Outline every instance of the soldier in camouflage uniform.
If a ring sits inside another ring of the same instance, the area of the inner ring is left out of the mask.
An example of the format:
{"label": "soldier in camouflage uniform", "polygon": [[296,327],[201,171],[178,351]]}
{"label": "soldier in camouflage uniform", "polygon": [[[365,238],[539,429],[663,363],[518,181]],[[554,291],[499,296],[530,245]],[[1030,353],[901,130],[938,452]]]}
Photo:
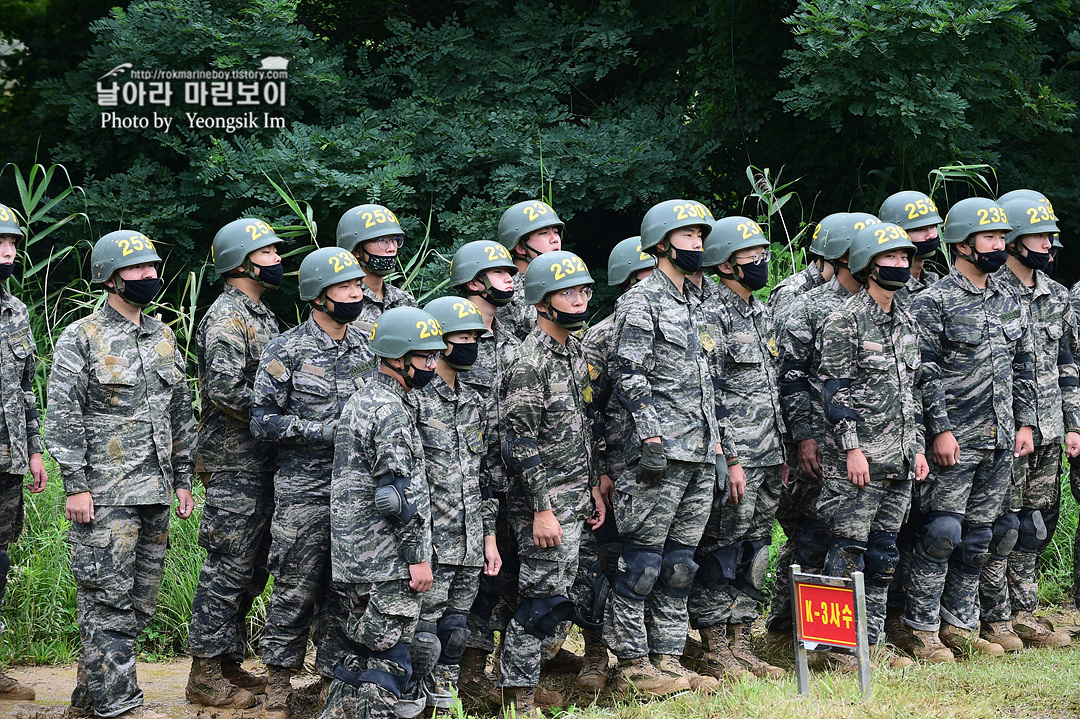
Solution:
{"label": "soldier in camouflage uniform", "polygon": [[723,382],[719,393],[723,407],[725,437],[732,437],[737,463],[728,468],[733,476],[740,472],[745,478],[745,495],[733,504],[720,492],[713,497],[712,510],[697,551],[698,572],[689,597],[690,626],[700,631],[704,647],[703,669],[717,678],[741,679],[749,672],[759,677],[779,677],[787,673],[757,657],[749,644],[768,562],[772,528],[786,470],[783,443],[784,425],[779,406],[777,352],[772,324],[765,304],[752,294],[767,285],[769,262],[768,242],[757,223],[747,217],[729,216],[716,221],[704,245],[704,264],[721,278],[714,298],[704,309],[723,345]]}
{"label": "soldier in camouflage uniform", "polygon": [[[821,573],[828,551],[828,531],[818,517],[816,509],[822,478],[822,459],[820,445],[825,440],[825,432],[820,382],[817,373],[820,356],[820,335],[828,316],[862,288],[861,282],[853,278],[848,268],[848,253],[855,234],[866,227],[880,222],[877,217],[865,213],[846,213],[829,230],[824,257],[835,266],[835,274],[830,281],[800,298],[789,311],[783,328],[779,328],[780,403],[785,423],[790,432],[797,456],[797,464],[781,497],[777,515],[788,539],[779,553],[769,615],[766,622],[771,642],[791,646],[792,618],[788,567],[797,562],[804,571]],[[833,661],[848,665],[848,655],[831,655]]]}
{"label": "soldier in camouflage uniform", "polygon": [[593,281],[584,263],[574,254],[557,250],[530,264],[524,276],[525,300],[537,307],[537,324],[519,349],[518,356],[507,377],[505,412],[508,464],[513,482],[508,497],[511,524],[516,533],[520,559],[519,592],[520,603],[507,627],[500,664],[499,684],[519,717],[542,716],[536,706],[534,693],[540,677],[541,642],[558,631],[558,625],[575,614],[573,601],[568,596],[577,574],[581,536],[586,525],[595,529],[603,525],[607,510],[600,494],[596,452],[586,406],[592,400],[588,368],[579,340],[570,333],[584,326]]}
{"label": "soldier in camouflage uniform", "polygon": [[834,266],[824,258],[828,234],[833,224],[840,220],[847,213],[834,213],[825,217],[816,225],[807,251],[810,261],[804,269],[789,276],[773,287],[768,298],[768,307],[774,327],[782,327],[786,317],[786,312],[799,297],[829,281],[834,273]]}
{"label": "soldier in camouflage uniform", "polygon": [[142,311],[162,290],[157,271],[161,261],[149,239],[135,231],[121,230],[99,238],[92,251],[92,282],[104,285],[108,295],[103,308],[68,326],[57,341],[49,383],[45,432],[47,447],[60,466],[67,496],[66,516],[71,522],[72,569],[76,583],[78,622],[82,644],[78,684],[72,696],[72,707],[93,711],[97,716],[166,719],[142,707],[144,697],[136,679],[134,642],[154,614],[165,559],[172,495],[177,496],[177,517],[188,518],[194,506],[191,492],[196,431],[183,359],[172,331],[163,323]]}
{"label": "soldier in camouflage uniform", "polygon": [[[697,566],[693,556],[704,529],[714,491],[719,483],[728,488],[728,473],[717,426],[712,374],[704,349],[717,343],[700,324],[697,305],[700,293],[685,279],[702,268],[702,242],[711,230],[712,215],[701,203],[670,199],[651,208],[642,220],[641,249],[658,256],[658,271],[628,290],[616,303],[615,322],[617,341],[614,359],[615,388],[632,419],[632,439],[625,447],[627,467],[616,484],[611,503],[623,546],[605,618],[604,637],[619,661],[618,689],[662,696],[694,687],[707,691],[717,684],[683,668],[679,660],[686,644],[687,599]],[[743,487],[732,487],[737,496]]]}
{"label": "soldier in camouflage uniform", "polygon": [[439,359],[434,380],[414,396],[418,409],[418,429],[423,446],[431,505],[432,541],[438,560],[432,590],[423,597],[418,629],[438,635],[442,651],[429,677],[413,677],[413,682],[424,681],[428,707],[447,710],[456,699],[459,664],[466,648],[468,615],[477,593],[481,568],[490,576],[497,576],[501,563],[494,534],[498,504],[489,486],[481,485],[481,463],[485,453],[484,428],[488,415],[478,392],[462,380],[475,366],[480,335],[489,332],[479,311],[469,299],[451,296],[432,301],[423,309],[438,320],[448,349]]}
{"label": "soldier in camouflage uniform", "polygon": [[[564,225],[552,208],[542,201],[524,201],[511,206],[502,215],[499,222],[498,241],[509,252],[518,271],[523,274],[532,260],[548,252],[561,250]],[[512,301],[500,307],[497,313],[500,321],[523,342],[535,325],[537,315],[535,307],[525,301],[523,283],[515,285]]]}
{"label": "soldier in camouflage uniform", "polygon": [[[23,527],[23,477],[30,471],[33,480],[29,490],[34,493],[43,492],[48,482],[42,456],[43,451],[36,399],[32,386],[35,370],[36,345],[31,330],[26,306],[3,285],[13,272],[18,243],[25,236],[15,214],[9,207],[0,204],[0,609],[3,605],[10,562],[7,548],[18,539]],[[0,700],[34,700],[35,690],[0,672]]]}
{"label": "soldier in camouflage uniform", "polygon": [[255,598],[262,593],[269,575],[267,564],[273,508],[273,478],[276,461],[273,445],[253,438],[250,429],[250,400],[259,359],[266,344],[279,333],[277,319],[261,301],[263,291],[281,286],[282,268],[276,247],[281,241],[271,228],[259,219],[243,218],[225,225],[216,235],[211,248],[215,271],[226,278],[223,291],[202,319],[195,336],[203,408],[196,466],[206,487],[206,502],[200,526],[199,542],[207,551],[194,597],[189,634],[192,667],[185,693],[188,701],[214,707],[247,708],[255,703],[254,693],[265,688],[266,679],[248,674],[240,666],[246,650],[246,618]]}
{"label": "soldier in camouflage uniform", "polygon": [[1031,453],[1035,403],[1031,350],[1017,299],[993,274],[1005,261],[1005,234],[1010,228],[1004,209],[984,197],[959,201],[949,212],[942,231],[944,242],[955,246],[954,271],[914,299],[911,309],[919,326],[924,379],[923,398],[926,435],[933,445],[932,475],[921,487],[920,505],[925,517],[912,559],[910,585],[898,645],[916,657],[932,661],[953,661],[950,649],[1002,656],[1002,647],[979,637],[979,573],[995,545],[993,523],[1000,513],[1010,487],[1011,459]]}
{"label": "soldier in camouflage uniform", "polygon": [[[827,430],[822,448],[823,483],[816,512],[830,534],[825,574],[849,577],[856,571],[865,572],[868,639],[871,645],[883,643],[886,596],[900,554],[895,540],[910,504],[912,479],[922,482],[928,474],[921,417],[921,392],[915,383],[920,364],[918,331],[912,316],[894,301],[894,293],[906,286],[910,276],[909,261],[917,249],[900,226],[884,222],[864,229],[854,237],[850,252],[849,270],[866,288],[835,309],[822,329],[818,375],[823,387],[823,407]],[[896,658],[893,662],[911,664],[911,660]]]}
{"label": "soldier in camouflage uniform", "polygon": [[278,444],[278,469],[273,480],[275,506],[271,526],[270,566],[274,580],[261,647],[263,660],[269,671],[268,699],[262,710],[264,719],[288,719],[288,702],[291,671],[302,667],[310,628],[314,620],[318,670],[326,684],[340,655],[338,620],[342,613],[343,589],[330,580],[330,487],[334,456],[334,430],[345,402],[362,384],[368,356],[367,342],[353,322],[363,308],[362,270],[351,253],[339,248],[321,248],[305,257],[299,270],[300,298],[310,303],[311,315],[305,322],[271,340],[260,359],[251,400],[251,429],[253,436]]}
{"label": "soldier in camouflage uniform", "polygon": [[1012,487],[1001,515],[995,520],[991,554],[981,572],[982,636],[989,641],[999,643],[1007,651],[1019,651],[1024,645],[1038,647],[1061,647],[1072,643],[1067,632],[1050,630],[1033,617],[1038,601],[1036,566],[1040,546],[1048,537],[1045,515],[1056,515],[1060,499],[1061,446],[1063,438],[1074,455],[1080,448],[1080,430],[1065,432],[1066,428],[1080,428],[1080,380],[1072,352],[1075,324],[1067,290],[1044,273],[1049,260],[1053,233],[1059,231],[1051,207],[1033,198],[1017,197],[1001,204],[1013,229],[1006,236],[1007,263],[994,276],[1018,298],[1032,353],[1036,391],[1034,452],[1014,462]]}
{"label": "soldier in camouflage uniform", "polygon": [[[373,324],[383,312],[396,307],[416,307],[417,303],[410,293],[391,284],[385,277],[398,271],[397,256],[405,238],[397,218],[388,208],[373,203],[355,207],[342,214],[335,233],[337,246],[353,254],[364,273],[361,287],[363,292],[359,314],[354,322],[365,345],[370,334]],[[372,374],[378,366],[373,353],[365,349],[367,363],[364,368],[365,377]]]}
{"label": "soldier in camouflage uniform", "polygon": [[322,713],[324,719],[389,719],[415,716],[424,704],[403,699],[414,671],[421,676],[429,672],[441,653],[438,636],[417,626],[422,594],[432,589],[432,530],[424,449],[408,394],[425,386],[434,378],[438,350],[446,350],[439,322],[418,308],[389,309],[374,325],[369,347],[381,359],[377,372],[347,401],[337,424],[331,492],[332,562],[334,579],[345,587],[348,601],[344,618],[347,652],[337,665]]}

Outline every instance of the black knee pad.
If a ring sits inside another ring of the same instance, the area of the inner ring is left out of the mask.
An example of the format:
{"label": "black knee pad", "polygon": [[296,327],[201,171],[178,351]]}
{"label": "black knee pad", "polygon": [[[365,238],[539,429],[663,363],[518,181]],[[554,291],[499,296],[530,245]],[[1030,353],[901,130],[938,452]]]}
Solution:
{"label": "black knee pad", "polygon": [[823,523],[818,520],[806,518],[801,524],[795,547],[795,562],[799,564],[803,572],[814,572],[821,571],[824,566],[828,552],[830,540],[830,535]]}
{"label": "black knee pad", "polygon": [[376,669],[366,669],[359,673],[350,671],[340,662],[334,667],[334,677],[358,689],[362,683],[375,684],[385,689],[399,699],[412,675],[412,665],[409,644],[400,642],[389,649],[382,652],[375,652],[368,650],[365,655],[369,658],[379,658],[397,665],[403,670],[403,674],[399,675]]}
{"label": "black knee pad", "polygon": [[1018,514],[1013,512],[1006,512],[995,520],[992,526],[992,537],[989,549],[991,556],[998,559],[1004,559],[1012,552],[1018,541],[1021,523]]}
{"label": "black knee pad", "polygon": [[960,544],[951,560],[959,571],[969,574],[979,574],[989,555],[989,547],[994,533],[990,524],[978,523],[976,524],[965,524],[963,528],[963,534]]}
{"label": "black knee pad", "polygon": [[575,605],[571,600],[565,597],[556,595],[551,597],[535,598],[530,598],[523,601],[513,616],[526,632],[542,640],[554,635],[562,622],[573,619],[575,615]]}
{"label": "black knee pad", "polygon": [[926,516],[922,531],[915,545],[915,552],[928,561],[940,564],[945,563],[960,544],[963,532],[962,523],[962,515],[950,513],[931,513]]}
{"label": "black knee pad", "polygon": [[897,542],[897,533],[880,531],[874,531],[869,534],[866,550],[863,556],[864,571],[868,582],[877,584],[881,586],[888,586],[894,577],[900,558],[900,552]]}
{"label": "black knee pad", "polygon": [[621,561],[625,562],[626,570],[618,572],[612,587],[612,591],[622,597],[643,602],[653,588],[660,575],[663,561],[663,552],[662,548],[625,543],[622,548]]}
{"label": "black knee pad", "polygon": [[469,612],[485,621],[490,619],[495,607],[498,603],[501,595],[500,586],[501,581],[500,577],[481,574],[477,595]]}
{"label": "black knee pad", "polygon": [[740,543],[740,555],[734,584],[737,589],[753,597],[758,597],[768,569],[770,540],[765,539],[745,540]]}
{"label": "black knee pad", "polygon": [[675,598],[684,598],[688,597],[691,585],[698,570],[699,566],[694,560],[695,547],[672,542],[668,542],[665,546],[659,578],[658,591]]}
{"label": "black knee pad", "polygon": [[1043,540],[1047,538],[1047,530],[1041,510],[1024,507],[1018,512],[1019,527],[1018,531],[1017,548],[1021,551],[1032,553],[1037,553]]}
{"label": "black knee pad", "polygon": [[836,537],[831,539],[825,565],[825,573],[831,575],[849,577],[856,571],[863,571],[864,565],[864,555],[867,549],[867,544],[847,538]]}
{"label": "black knee pad", "polygon": [[590,603],[579,612],[575,621],[581,627],[587,629],[601,629],[604,614],[611,589],[611,583],[605,569],[605,563],[603,559],[597,559],[590,567],[583,582],[580,578],[574,583],[579,585],[584,584],[592,598]]}
{"label": "black knee pad", "polygon": [[709,551],[699,550],[696,555],[696,560],[699,564],[699,569],[695,576],[695,581],[703,587],[716,591],[721,591],[729,585],[736,577],[741,549],[741,543],[710,549]]}
{"label": "black knee pad", "polygon": [[441,651],[441,644],[438,634],[438,627],[436,623],[422,620],[417,622],[413,638],[410,644],[410,654],[412,665],[412,674],[419,680],[431,673],[438,661]]}
{"label": "black knee pad", "polygon": [[441,646],[441,654],[438,659],[439,664],[450,666],[457,665],[464,653],[470,632],[466,627],[469,613],[459,610],[448,608],[437,623],[437,633]]}

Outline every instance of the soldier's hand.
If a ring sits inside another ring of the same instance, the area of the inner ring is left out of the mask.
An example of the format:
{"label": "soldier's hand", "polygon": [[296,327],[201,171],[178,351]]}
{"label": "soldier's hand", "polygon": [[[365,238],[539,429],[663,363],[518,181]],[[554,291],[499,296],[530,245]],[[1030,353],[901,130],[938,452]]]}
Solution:
{"label": "soldier's hand", "polygon": [[608,475],[602,474],[600,478],[600,483],[599,487],[604,503],[609,511],[610,511],[613,492],[614,490],[614,483]]}
{"label": "soldier's hand", "polygon": [[821,464],[821,451],[817,441],[811,438],[799,441],[797,445],[798,463],[800,470],[805,476],[820,480],[822,477]]}
{"label": "soldier's hand", "polygon": [[601,487],[591,487],[591,492],[594,504],[595,510],[592,517],[585,522],[594,531],[598,529],[604,524],[607,513],[607,508]]}
{"label": "soldier's hand", "polygon": [[502,566],[502,559],[497,547],[497,543],[495,535],[486,535],[484,538],[484,564],[483,571],[486,576],[497,576]]}
{"label": "soldier's hand", "polygon": [[184,489],[177,489],[175,493],[177,500],[177,505],[175,511],[177,517],[184,520],[190,516],[194,508],[194,501],[191,491]]}
{"label": "soldier's hand", "polygon": [[48,476],[44,466],[42,455],[41,453],[36,453],[29,456],[29,466],[33,481],[28,487],[31,493],[39,493],[45,490],[48,480]]}
{"label": "soldier's hand", "polygon": [[94,506],[92,497],[90,492],[83,492],[68,496],[66,504],[65,513],[66,518],[70,521],[80,523],[86,523],[91,522],[94,518]]}
{"label": "soldier's hand", "polygon": [[861,449],[851,449],[846,451],[847,477],[855,486],[860,487],[868,485],[870,481],[869,466],[864,454]]}
{"label": "soldier's hand", "polygon": [[728,501],[731,504],[738,504],[745,495],[746,489],[746,481],[745,472],[741,464],[735,464],[728,467],[730,488],[730,495]]}
{"label": "soldier's hand", "polygon": [[561,526],[551,510],[545,510],[538,512],[534,512],[533,531],[533,539],[534,545],[543,548],[551,548],[560,545],[563,532]]}
{"label": "soldier's hand", "polygon": [[780,472],[782,485],[786,487],[788,485],[790,478],[790,467],[786,461],[781,464],[781,468]]}
{"label": "soldier's hand", "polygon": [[922,453],[917,453],[915,457],[915,478],[918,483],[924,481],[929,474],[929,467],[924,454]]}
{"label": "soldier's hand", "polygon": [[957,441],[951,431],[945,431],[936,435],[933,440],[933,460],[936,465],[944,467],[949,467],[954,465],[959,461],[960,449]]}
{"label": "soldier's hand", "polygon": [[1074,458],[1080,455],[1080,433],[1074,432],[1068,432],[1065,439],[1066,455],[1070,458]]}
{"label": "soldier's hand", "polygon": [[418,564],[409,565],[410,577],[409,588],[418,593],[423,593],[428,591],[432,588],[433,578],[432,571],[428,562],[425,561]]}
{"label": "soldier's hand", "polygon": [[1032,426],[1023,426],[1016,433],[1014,449],[1014,459],[1031,454],[1034,450]]}

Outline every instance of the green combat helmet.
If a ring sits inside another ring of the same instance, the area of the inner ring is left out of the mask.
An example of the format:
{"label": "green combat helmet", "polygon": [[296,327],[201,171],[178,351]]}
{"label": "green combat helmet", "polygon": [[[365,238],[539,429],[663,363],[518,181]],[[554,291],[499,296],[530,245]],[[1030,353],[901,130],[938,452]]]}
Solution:
{"label": "green combat helmet", "polygon": [[366,241],[389,236],[399,236],[403,239],[404,233],[394,213],[384,206],[373,204],[366,204],[352,208],[342,215],[337,226],[336,235],[336,245],[353,254],[358,245]]}
{"label": "green combat helmet", "polygon": [[504,269],[513,274],[517,272],[517,268],[506,248],[497,243],[484,240],[480,240],[467,243],[457,250],[451,262],[449,285],[453,287],[460,287],[475,279],[481,274],[493,269]]}
{"label": "green combat helmet", "polygon": [[1006,244],[1013,244],[1025,235],[1043,233],[1059,234],[1060,230],[1056,223],[1056,218],[1053,213],[1051,205],[1032,198],[1015,197],[1009,200],[999,203],[1005,212],[1012,229],[1006,234]]}
{"label": "green combat helmet", "polygon": [[641,247],[644,252],[656,247],[671,231],[688,227],[697,226],[702,228],[703,241],[712,230],[713,216],[710,210],[698,202],[679,199],[660,202],[646,212],[641,224]]}
{"label": "green combat helmet", "polygon": [[946,216],[942,231],[942,241],[948,244],[957,244],[964,241],[972,234],[980,231],[999,230],[1012,230],[1005,210],[993,200],[976,197],[961,200],[952,206]]}
{"label": "green combat helmet", "polygon": [[769,243],[757,222],[747,217],[741,216],[728,216],[715,221],[711,232],[705,241],[703,263],[703,267],[715,267],[729,260],[734,253],[740,250],[760,246],[768,247]]}
{"label": "green combat helmet", "polygon": [[845,213],[843,217],[837,221],[835,225],[830,231],[827,238],[825,250],[823,256],[825,260],[838,264],[845,253],[849,252],[851,245],[856,234],[867,227],[881,223],[880,219],[868,213],[855,212],[857,213]]}
{"label": "green combat helmet", "polygon": [[824,257],[828,237],[832,229],[839,224],[848,213],[833,213],[822,219],[817,225],[811,238],[809,250],[810,254],[817,257]]}
{"label": "green combat helmet", "polygon": [[132,230],[118,230],[101,237],[94,245],[91,258],[91,279],[93,283],[104,283],[110,279],[117,270],[146,263],[162,263],[151,240],[144,235]]}
{"label": "green combat helmet", "polygon": [[940,224],[942,221],[935,203],[929,196],[917,191],[902,191],[894,194],[885,199],[878,211],[877,215],[882,222],[895,224],[906,231],[917,228]]}
{"label": "green combat helmet", "polygon": [[487,332],[487,328],[477,307],[468,298],[453,296],[446,296],[431,301],[422,309],[434,317],[438,322],[444,335],[465,331]]}
{"label": "green combat helmet", "polygon": [[612,250],[608,260],[608,286],[618,286],[630,279],[633,274],[643,269],[655,268],[657,264],[657,257],[642,251],[640,235],[620,241]]}
{"label": "green combat helmet", "polygon": [[[998,203],[1004,207],[1006,203],[1018,198],[1035,200],[1040,204],[1045,204],[1052,220],[1056,222],[1057,218],[1050,200],[1040,192],[1028,189],[1018,189],[1005,193],[998,198]],[[1052,254],[1056,254],[1056,251],[1063,247],[1060,241],[1060,232],[1054,232],[1052,239]]]}
{"label": "green combat helmet", "polygon": [[256,250],[283,243],[271,227],[261,220],[253,218],[243,218],[228,223],[217,232],[213,240],[211,255],[216,273],[221,275],[239,268],[251,272],[248,261],[248,255]]}
{"label": "green combat helmet", "polygon": [[376,355],[383,358],[402,358],[414,352],[423,351],[442,351],[446,349],[441,326],[432,314],[414,307],[397,307],[384,312],[373,325],[369,341],[369,348]]}
{"label": "green combat helmet", "polygon": [[885,222],[870,226],[859,231],[852,240],[849,252],[849,270],[853,275],[867,269],[873,257],[888,251],[896,249],[908,249],[912,254],[917,250],[904,229],[897,224]]}
{"label": "green combat helmet", "polygon": [[524,278],[524,300],[526,304],[532,305],[540,303],[550,293],[580,285],[590,285],[594,282],[584,262],[576,255],[567,251],[554,251],[542,256],[543,262],[531,262]]}
{"label": "green combat helmet", "polygon": [[0,235],[15,235],[21,237],[25,237],[25,233],[19,222],[17,215],[12,209],[5,205],[0,204]]}
{"label": "green combat helmet", "polygon": [[299,287],[301,300],[309,302],[316,299],[327,287],[364,276],[364,272],[351,252],[337,247],[315,249],[305,257],[299,269]]}
{"label": "green combat helmet", "polygon": [[552,208],[547,204],[541,201],[524,201],[516,204],[507,209],[500,218],[498,229],[498,241],[506,250],[511,250],[532,232],[549,227],[558,227],[561,234],[564,224]]}

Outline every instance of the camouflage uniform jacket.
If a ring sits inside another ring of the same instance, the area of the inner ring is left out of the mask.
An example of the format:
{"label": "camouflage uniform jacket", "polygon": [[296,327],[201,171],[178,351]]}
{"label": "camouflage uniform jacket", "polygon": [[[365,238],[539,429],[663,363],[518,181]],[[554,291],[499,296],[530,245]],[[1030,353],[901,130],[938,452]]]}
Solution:
{"label": "camouflage uniform jacket", "polygon": [[714,445],[721,440],[717,424],[712,375],[702,342],[698,301],[689,280],[681,293],[663,272],[657,271],[628,290],[616,303],[615,318],[617,341],[614,358],[616,390],[629,409],[633,422],[634,442],[625,447],[627,462],[636,461],[642,440],[656,436],[662,437],[666,457],[678,461],[703,463],[716,461]]}
{"label": "camouflage uniform jacket", "polygon": [[779,343],[780,376],[779,391],[784,420],[794,442],[810,439],[821,441],[825,434],[821,390],[817,371],[820,358],[820,338],[822,327],[830,314],[852,296],[835,275],[830,281],[802,296],[789,310]]}
{"label": "camouflage uniform jacket", "polygon": [[200,420],[197,467],[200,472],[272,472],[276,467],[274,445],[252,437],[250,426],[251,397],[260,358],[265,347],[278,333],[278,321],[264,304],[254,301],[236,287],[226,283],[223,292],[210,307],[200,323],[196,335],[196,346],[200,388],[203,408]]}
{"label": "camouflage uniform jacket", "polygon": [[589,327],[582,341],[582,348],[588,363],[594,408],[597,413],[596,419],[602,422],[603,436],[598,448],[600,473],[615,482],[625,468],[624,441],[631,440],[625,435],[631,425],[623,407],[619,404],[615,390],[611,367],[616,341],[614,315],[610,315],[599,323]]}
{"label": "camouflage uniform jacket", "polygon": [[1029,335],[1029,350],[1032,354],[1036,392],[1035,417],[1042,444],[1056,444],[1063,440],[1066,427],[1080,427],[1080,382],[1077,364],[1073,354],[1073,339],[1076,329],[1075,317],[1070,306],[1068,290],[1041,271],[1035,270],[1035,286],[1027,287],[1006,265],[995,274],[995,280],[1011,290],[1020,303],[1023,319]]}
{"label": "camouflage uniform jacket", "polygon": [[508,372],[505,405],[505,418],[512,462],[519,467],[515,483],[519,482],[527,504],[534,512],[552,509],[558,515],[570,514],[584,519],[592,514],[590,486],[599,484],[596,451],[586,406],[592,397],[587,361],[577,338],[571,335],[565,347],[536,326],[520,347],[517,359]]}
{"label": "camouflage uniform jacket", "polygon": [[361,308],[358,318],[350,324],[359,330],[363,345],[363,351],[365,363],[363,367],[363,376],[370,377],[378,368],[379,362],[373,353],[367,347],[375,323],[384,312],[397,307],[418,307],[416,301],[410,293],[394,286],[384,279],[383,288],[383,298],[380,300],[373,290],[365,283],[361,282],[362,289]]}
{"label": "camouflage uniform jacket", "polygon": [[778,328],[782,326],[788,311],[797,299],[808,292],[826,283],[825,278],[815,262],[811,262],[808,266],[799,272],[789,276],[776,285],[769,294],[767,305],[774,326]]}
{"label": "camouflage uniform jacket", "polygon": [[988,277],[985,290],[978,289],[955,268],[948,276],[917,296],[910,309],[918,324],[925,382],[923,392],[923,413],[928,440],[942,432],[951,430],[960,447],[978,449],[1012,449],[1016,427],[1036,425],[1034,383],[1030,343],[1017,300],[994,276]]}
{"label": "camouflage uniform jacket", "polygon": [[821,355],[818,372],[825,389],[825,417],[831,431],[825,440],[841,452],[861,448],[870,466],[872,479],[909,479],[913,471],[915,455],[924,451],[921,392],[916,383],[921,363],[917,325],[908,311],[894,304],[891,314],[886,314],[865,289],[849,299],[829,317],[822,330]]}
{"label": "camouflage uniform jacket", "polygon": [[915,295],[927,289],[942,278],[935,272],[924,265],[920,278],[911,277],[904,287],[894,292],[893,301],[909,307]]}
{"label": "camouflage uniform jacket", "polygon": [[[415,409],[407,403],[405,390],[396,379],[380,372],[347,400],[336,430],[330,502],[332,575],[335,581],[361,585],[410,578],[409,565],[433,560],[430,508],[423,447],[416,426]],[[390,473],[409,480],[405,498],[417,511],[404,527],[396,526],[375,508],[375,494],[381,476]]]}
{"label": "camouflage uniform jacket", "polygon": [[479,338],[477,359],[469,371],[458,374],[458,381],[471,387],[479,393],[482,404],[486,409],[486,421],[483,434],[486,444],[484,460],[481,465],[481,486],[490,488],[494,493],[505,493],[510,484],[503,464],[501,450],[505,434],[503,393],[507,370],[515,358],[521,341],[502,326],[497,316],[493,319],[492,330],[485,333]]}
{"label": "camouflage uniform jacket", "polygon": [[32,385],[34,380],[36,345],[30,328],[27,307],[16,297],[0,286],[0,473],[23,475],[29,471],[29,456],[43,452],[38,409]]}
{"label": "camouflage uniform jacket", "polygon": [[729,458],[738,457],[735,441],[728,422],[728,411],[724,404],[723,394],[724,372],[724,349],[723,330],[718,318],[720,296],[719,283],[703,275],[701,285],[694,283],[687,285],[690,294],[695,299],[694,312],[698,325],[698,335],[705,353],[713,384],[714,415],[724,455]]}
{"label": "camouflage uniform jacket", "polygon": [[432,542],[440,564],[474,567],[483,565],[483,536],[495,534],[497,499],[482,499],[480,481],[480,467],[485,447],[483,429],[486,418],[478,392],[461,382],[460,373],[454,390],[437,374],[424,389],[409,394],[408,399],[418,405],[417,426],[423,447],[431,508]]}
{"label": "camouflage uniform jacket", "polygon": [[777,348],[770,315],[764,303],[751,294],[749,303],[723,283],[716,285],[716,299],[708,305],[713,308],[710,314],[718,326],[715,335],[721,338],[723,355],[723,379],[720,393],[725,412],[725,435],[733,438],[735,453],[744,467],[763,467],[781,464],[784,460],[783,442],[784,424],[779,402]]}
{"label": "camouflage uniform jacket", "polygon": [[48,410],[45,417],[46,445],[59,464],[67,495],[90,491],[95,504],[123,506],[171,503],[175,489],[191,489],[197,431],[182,358],[172,329],[151,316],[143,314],[137,326],[106,303],[100,310],[69,325],[57,341],[48,387]]}
{"label": "camouflage uniform jacket", "polygon": [[365,340],[353,323],[348,324],[344,338],[334,341],[310,316],[304,323],[281,334],[268,344],[261,357],[251,400],[252,412],[251,431],[255,437],[272,441],[278,445],[278,468],[275,478],[275,500],[281,502],[309,499],[329,499],[334,452],[333,429],[348,398],[363,384],[363,366],[369,354]]}
{"label": "camouflage uniform jacket", "polygon": [[516,336],[519,340],[524,341],[536,324],[537,315],[535,306],[526,303],[524,299],[524,283],[522,272],[515,280],[514,294],[511,302],[498,308],[496,312],[496,316],[503,326]]}

